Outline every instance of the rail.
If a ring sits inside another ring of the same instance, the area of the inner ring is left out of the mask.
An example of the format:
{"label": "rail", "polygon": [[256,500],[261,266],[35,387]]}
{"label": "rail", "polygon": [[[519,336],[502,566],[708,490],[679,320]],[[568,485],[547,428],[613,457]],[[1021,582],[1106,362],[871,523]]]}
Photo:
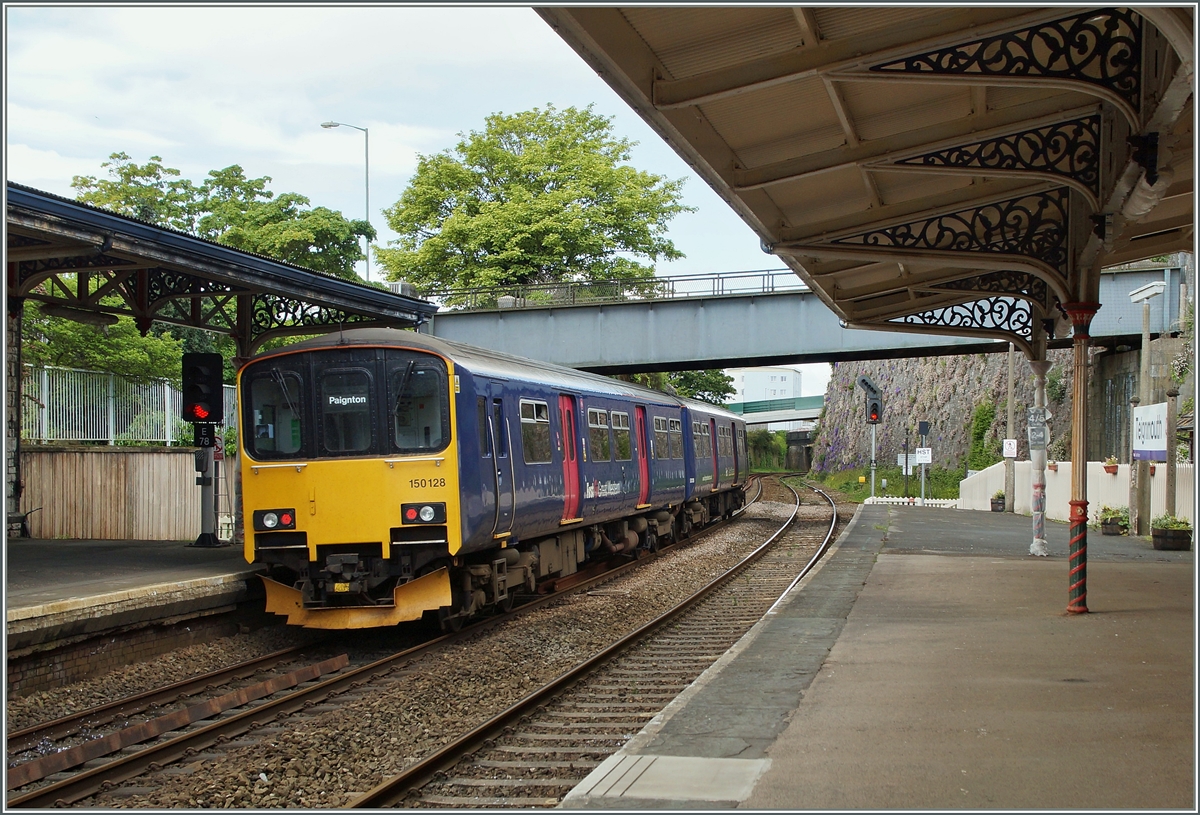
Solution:
{"label": "rail", "polygon": [[[769,269],[707,274],[681,275],[640,280],[571,281],[482,288],[436,289],[415,292],[419,296],[437,303],[445,309],[465,311],[598,304],[616,302],[665,300],[682,298],[771,294],[781,292],[809,291],[807,287],[791,269]],[[396,291],[406,284],[392,283]]]}

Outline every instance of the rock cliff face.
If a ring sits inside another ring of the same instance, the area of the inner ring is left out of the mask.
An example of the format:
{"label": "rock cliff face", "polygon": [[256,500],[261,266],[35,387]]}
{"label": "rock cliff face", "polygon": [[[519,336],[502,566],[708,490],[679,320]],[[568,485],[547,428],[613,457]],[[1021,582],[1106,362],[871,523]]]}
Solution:
{"label": "rock cliff face", "polygon": [[[985,444],[998,455],[1005,434],[1008,362],[1006,353],[983,354],[834,364],[826,397],[826,408],[813,449],[813,470],[831,472],[870,465],[871,428],[865,421],[864,392],[856,386],[857,378],[865,373],[883,391],[884,413],[877,430],[877,460],[880,466],[895,465],[897,455],[903,452],[906,430],[911,431],[910,448],[919,447],[918,421],[931,422],[929,441],[934,467],[964,470],[971,442],[971,423],[976,406],[988,400],[995,406],[995,419],[985,437]],[[1071,350],[1050,351],[1048,358],[1054,363],[1049,375],[1047,405],[1052,414],[1050,458],[1067,458],[1069,447],[1071,376],[1070,372]],[[1020,459],[1029,456],[1025,433],[1025,409],[1033,405],[1033,376],[1025,357],[1017,351],[1014,368],[1015,435]]]}

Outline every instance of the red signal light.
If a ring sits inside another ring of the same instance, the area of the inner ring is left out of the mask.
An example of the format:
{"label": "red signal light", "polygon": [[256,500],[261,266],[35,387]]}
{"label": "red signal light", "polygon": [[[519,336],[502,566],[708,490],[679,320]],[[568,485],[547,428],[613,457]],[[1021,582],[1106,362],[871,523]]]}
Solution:
{"label": "red signal light", "polygon": [[193,417],[200,420],[203,420],[209,417],[210,411],[206,405],[202,404],[194,404],[190,406],[190,412]]}
{"label": "red signal light", "polygon": [[406,520],[410,521],[414,521],[418,518],[418,513],[416,509],[411,507],[406,510],[405,515]]}
{"label": "red signal light", "polygon": [[289,527],[293,524],[293,519],[292,515],[288,513],[283,513],[280,518],[281,525],[285,527]]}

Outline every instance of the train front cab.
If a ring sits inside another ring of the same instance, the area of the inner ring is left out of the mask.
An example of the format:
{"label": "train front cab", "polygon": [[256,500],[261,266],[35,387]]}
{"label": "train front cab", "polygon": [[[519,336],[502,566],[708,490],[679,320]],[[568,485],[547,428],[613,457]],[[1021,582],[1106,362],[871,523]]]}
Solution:
{"label": "train front cab", "polygon": [[350,345],[342,347],[316,347],[255,359],[239,372],[239,439],[242,445],[241,477],[246,560],[267,566],[267,611],[288,616],[288,624],[334,629],[385,626],[419,618],[425,610],[451,604],[448,568],[461,545],[457,440],[451,431],[456,419],[453,364],[437,355],[406,349]]}

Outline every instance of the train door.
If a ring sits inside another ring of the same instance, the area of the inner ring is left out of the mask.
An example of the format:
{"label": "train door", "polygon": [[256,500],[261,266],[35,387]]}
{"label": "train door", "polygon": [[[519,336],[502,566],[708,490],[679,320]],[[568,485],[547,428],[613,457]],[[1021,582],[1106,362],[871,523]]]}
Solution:
{"label": "train door", "polygon": [[510,454],[511,440],[509,421],[505,411],[502,398],[502,386],[494,382],[491,386],[491,408],[488,418],[488,430],[492,449],[494,453],[495,477],[495,495],[496,507],[494,536],[503,536],[511,532],[513,521],[513,514],[515,491],[515,472],[512,458]]}
{"label": "train door", "polygon": [[719,464],[719,447],[717,429],[715,419],[709,418],[709,445],[711,452],[711,457],[713,477],[713,490],[715,491],[720,481]]}
{"label": "train door", "polygon": [[639,495],[637,504],[639,508],[647,506],[649,502],[650,487],[649,466],[648,462],[649,448],[645,407],[636,405],[635,412],[635,420],[637,456],[639,477]]}
{"label": "train door", "polygon": [[579,520],[580,500],[580,487],[577,426],[575,418],[576,412],[576,397],[560,393],[559,409],[563,456],[564,478],[564,509],[562,521]]}
{"label": "train door", "polygon": [[736,442],[737,430],[736,424],[731,423],[730,428],[730,442],[731,452],[733,459],[733,483],[736,484],[740,481],[738,446]]}

